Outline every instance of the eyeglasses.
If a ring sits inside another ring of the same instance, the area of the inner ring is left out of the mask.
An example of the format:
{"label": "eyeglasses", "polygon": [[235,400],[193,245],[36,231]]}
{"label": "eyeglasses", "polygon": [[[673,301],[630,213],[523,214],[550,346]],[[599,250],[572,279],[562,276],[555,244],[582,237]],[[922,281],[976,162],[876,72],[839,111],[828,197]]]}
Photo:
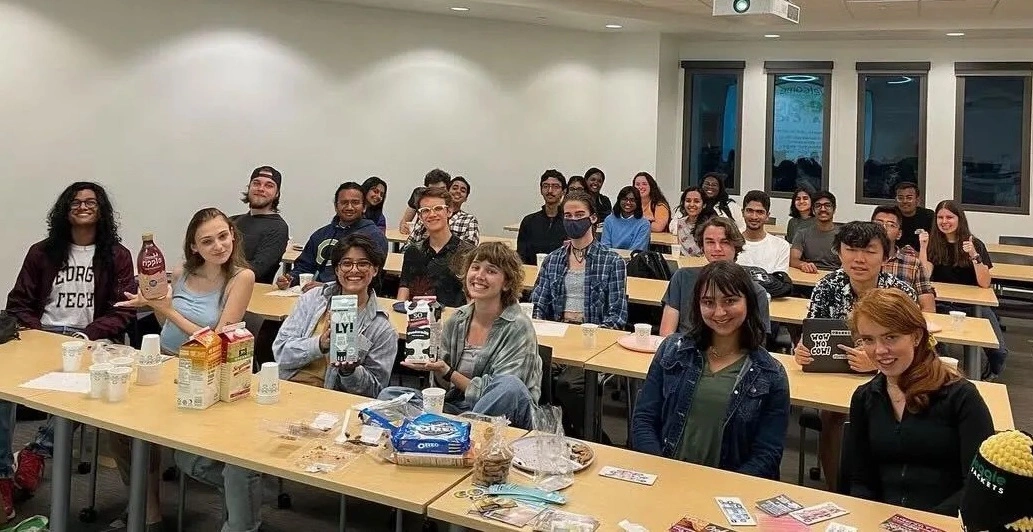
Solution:
{"label": "eyeglasses", "polygon": [[443,214],[447,209],[447,205],[436,205],[432,207],[422,207],[417,210],[418,214],[422,217],[424,217],[432,213],[437,214]]}
{"label": "eyeglasses", "polygon": [[70,207],[73,209],[85,208],[88,209],[94,209],[98,207],[98,201],[91,199],[86,200],[72,200],[70,203]]}
{"label": "eyeglasses", "polygon": [[559,184],[546,183],[541,185],[541,189],[546,191],[551,190],[562,190],[563,186]]}
{"label": "eyeglasses", "polygon": [[875,223],[885,228],[894,228],[894,229],[899,227],[899,224],[891,221],[875,220]]}
{"label": "eyeglasses", "polygon": [[916,200],[917,197],[913,195],[899,195],[895,197],[898,202],[908,201],[912,201]]}
{"label": "eyeglasses", "polygon": [[621,202],[624,203],[630,203],[634,204],[635,202],[635,198],[633,197],[623,197],[625,198],[621,198]]}
{"label": "eyeglasses", "polygon": [[345,272],[351,271],[353,268],[360,273],[365,273],[369,271],[372,266],[371,262],[367,260],[354,261],[348,260],[343,260],[338,263],[337,267],[341,270]]}
{"label": "eyeglasses", "polygon": [[832,203],[824,202],[820,202],[822,203],[815,203],[814,205],[814,209],[817,210],[830,210],[834,209],[834,207]]}

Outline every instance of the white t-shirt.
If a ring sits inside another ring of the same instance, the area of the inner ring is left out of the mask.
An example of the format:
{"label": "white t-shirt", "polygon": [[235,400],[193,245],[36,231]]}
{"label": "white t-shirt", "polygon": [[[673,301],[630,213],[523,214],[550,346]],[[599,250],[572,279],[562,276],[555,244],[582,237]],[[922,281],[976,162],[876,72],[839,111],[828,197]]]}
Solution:
{"label": "white t-shirt", "polygon": [[41,319],[41,324],[45,327],[71,327],[83,329],[93,321],[95,286],[93,264],[95,245],[85,246],[71,245],[67,266],[57,272],[52,289]]}
{"label": "white t-shirt", "polygon": [[762,241],[752,242],[747,239],[743,250],[739,255],[736,262],[742,266],[752,266],[760,268],[769,273],[779,271],[788,272],[791,245],[784,239],[768,233]]}

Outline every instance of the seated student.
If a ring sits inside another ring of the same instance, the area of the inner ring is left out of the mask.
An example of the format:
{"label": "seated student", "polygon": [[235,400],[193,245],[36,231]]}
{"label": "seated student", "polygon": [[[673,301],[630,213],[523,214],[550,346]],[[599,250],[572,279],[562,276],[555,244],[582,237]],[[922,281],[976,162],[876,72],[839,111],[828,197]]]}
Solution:
{"label": "seated student", "polygon": [[745,227],[743,234],[745,241],[742,253],[737,257],[736,262],[743,266],[750,266],[759,268],[770,274],[779,271],[788,273],[791,249],[790,243],[783,239],[766,232],[766,226],[769,218],[770,198],[765,192],[757,190],[751,190],[744,197],[742,214]]}
{"label": "seated student", "polygon": [[910,246],[917,251],[920,246],[918,235],[918,230],[928,232],[932,230],[935,219],[935,214],[933,210],[921,206],[922,202],[921,192],[917,184],[913,182],[904,181],[898,183],[894,188],[896,201],[902,215],[900,227],[901,231],[900,246]]}
{"label": "seated student", "polygon": [[640,193],[633,186],[627,186],[622,189],[618,195],[618,204],[604,220],[601,242],[604,246],[617,249],[648,251],[650,244],[650,222],[643,218]]}
{"label": "seated student", "polygon": [[371,176],[364,181],[361,186],[364,192],[366,201],[365,218],[375,223],[380,230],[386,233],[386,218],[383,212],[383,207],[386,202],[387,188],[387,183],[382,179],[375,176]]}
{"label": "seated student", "polygon": [[[626,291],[626,263],[621,257],[596,241],[591,229],[597,221],[592,199],[585,193],[568,194],[562,205],[565,230],[570,240],[545,258],[530,298],[534,318],[575,324],[590,323],[613,329],[622,329],[627,321],[628,313]],[[555,395],[557,401],[563,408],[564,426],[567,434],[576,437],[581,436],[584,425],[584,370],[571,366],[564,366],[556,379]]]}
{"label": "seated student", "polygon": [[670,232],[677,236],[681,249],[681,254],[688,256],[699,256],[703,253],[696,241],[695,229],[697,225],[701,225],[706,219],[716,214],[711,210],[705,209],[701,188],[694,186],[690,186],[683,191],[680,200],[679,205],[676,209],[676,215],[670,223]]}
{"label": "seated student", "polygon": [[752,279],[743,268],[729,261],[717,261],[703,267],[691,299],[699,307],[690,312],[692,323],[687,332],[671,335],[662,342],[652,360],[632,417],[631,448],[637,451],[769,479],[778,479],[790,409],[789,385],[785,370],[764,348],[764,321],[759,312]]}
{"label": "seated student", "polygon": [[524,264],[537,264],[537,254],[543,253],[547,254],[559,248],[566,239],[560,206],[567,188],[567,182],[563,174],[553,168],[544,172],[540,179],[540,192],[545,202],[539,211],[524,216],[520,224],[517,239],[517,251]]}
{"label": "seated student", "polygon": [[[192,334],[206,327],[217,330],[224,326],[242,321],[255,284],[254,276],[243,257],[242,235],[222,212],[214,208],[206,208],[195,213],[188,224],[184,245],[185,263],[174,269],[168,298],[148,300],[139,294],[126,294],[130,299],[116,305],[133,308],[151,307],[163,325],[160,337],[162,353],[175,355]],[[222,489],[226,497],[225,506],[229,519],[223,530],[227,532],[255,531],[260,524],[260,473],[177,450],[174,457],[181,470],[193,477]],[[147,491],[147,522],[149,527],[161,521],[158,487],[159,482],[160,448],[152,445]],[[124,480],[128,478],[130,450],[130,439],[116,435],[111,440],[117,464]]]}
{"label": "seated student", "polygon": [[[994,266],[985,244],[971,233],[964,211],[956,201],[946,200],[937,204],[935,211],[935,226],[932,231],[919,233],[920,248],[919,254],[923,267],[931,281],[976,286],[988,288],[992,280],[990,270]],[[1000,348],[983,348],[987,358],[987,363],[981,374],[982,380],[996,380],[1003,370],[1008,352],[997,315],[992,309],[982,308],[981,317],[988,319],[995,333]],[[939,301],[936,309],[941,313],[957,310],[974,315],[973,306]]]}
{"label": "seated student", "polygon": [[567,191],[568,193],[576,191],[585,192],[587,193],[587,183],[584,178],[585,177],[575,175],[570,177],[567,184]]}
{"label": "seated student", "polygon": [[408,223],[413,221],[417,218],[418,200],[419,195],[425,188],[436,188],[447,189],[452,178],[451,175],[443,170],[435,168],[430,171],[425,175],[423,186],[414,188],[407,202],[407,206],[399,222],[399,231],[403,234],[410,234],[410,229]]}
{"label": "seated student", "polygon": [[800,186],[795,190],[792,201],[790,205],[790,217],[787,226],[786,240],[791,243],[795,240],[795,235],[804,228],[812,226],[816,221],[815,217],[812,214],[812,208],[811,195],[815,192],[808,186]]}
{"label": "seated student", "polygon": [[741,230],[745,229],[745,222],[743,218],[743,213],[735,204],[735,200],[730,198],[725,185],[728,175],[715,172],[710,172],[704,175],[700,185],[705,205],[719,216],[725,217],[734,221],[737,227]]}
{"label": "seated student", "polygon": [[[455,176],[447,189],[451,199],[450,203],[451,211],[448,221],[449,228],[452,233],[473,246],[479,244],[479,222],[475,216],[462,210],[462,206],[466,203],[471,189],[467,180],[461,176]],[[406,246],[413,245],[425,239],[427,234],[427,229],[417,216],[414,228],[407,241]]]}
{"label": "seated student", "polygon": [[[667,336],[676,332],[688,333],[693,321],[691,310],[695,304],[692,298],[702,268],[696,267],[678,268],[672,277],[662,300],[663,310],[659,332],[660,336]],[[696,231],[697,242],[705,257],[709,263],[724,261],[735,262],[737,257],[742,251],[745,240],[732,220],[728,218],[715,216],[706,220]],[[765,289],[754,280],[753,290],[757,300],[757,308],[766,333],[770,332],[769,298]]]}
{"label": "seated student", "polygon": [[[850,222],[840,228],[833,241],[833,249],[838,253],[843,267],[827,275],[817,282],[812,293],[807,318],[846,319],[857,301],[869,291],[878,288],[897,288],[917,303],[917,294],[909,284],[888,273],[882,272],[882,265],[889,253],[889,240],[881,226],[870,222]],[[822,428],[818,455],[830,490],[835,490],[839,466],[839,451],[841,447],[842,424],[846,421],[846,416],[840,413],[821,411]],[[869,373],[876,370],[876,366],[865,356],[849,355],[850,368],[859,373]],[[813,361],[809,349],[799,341],[794,349],[794,358],[801,367]]]}
{"label": "seated student", "polygon": [[418,203],[418,214],[420,221],[427,229],[427,238],[415,245],[407,247],[404,253],[398,291],[398,300],[406,301],[416,296],[436,296],[438,302],[445,306],[456,307],[467,304],[457,267],[462,261],[465,255],[473,246],[452,233],[447,224],[450,213],[451,196],[446,190],[438,188],[428,188],[421,191]]}
{"label": "seated student", "polygon": [[643,216],[651,223],[651,232],[657,233],[668,231],[671,217],[671,212],[669,204],[654,178],[648,172],[640,172],[633,178],[633,186],[638,189],[642,200]]}
{"label": "seated student", "polygon": [[[91,340],[108,339],[120,340],[135,313],[115,305],[135,282],[132,255],[121,243],[116,215],[105,189],[97,183],[77,182],[66,187],[49,212],[47,237],[29,248],[7,301],[6,311],[15,318],[20,326],[70,335],[85,336]],[[15,471],[11,449],[13,403],[0,400],[0,499],[4,517],[14,518],[13,495],[15,486],[29,496],[36,491],[43,477],[45,458],[52,457],[54,424],[50,420],[39,429],[34,440],[19,453]]]}
{"label": "seated student", "polygon": [[836,206],[836,197],[828,191],[819,191],[812,196],[812,213],[815,220],[814,224],[798,230],[792,242],[790,266],[797,268],[806,273],[815,273],[819,270],[833,270],[840,267],[839,258],[832,245],[839,227],[835,226],[834,217]]}
{"label": "seated student", "polygon": [[302,273],[314,274],[313,283],[301,289],[307,290],[324,283],[332,281],[336,278],[333,266],[330,262],[330,254],[339,239],[354,233],[366,234],[375,242],[379,250],[386,254],[388,250],[388,244],[384,233],[371,221],[363,217],[365,208],[366,195],[359,183],[347,182],[339,186],[334,196],[335,215],[329,224],[317,230],[311,235],[289,274],[280,276],[276,281],[277,288],[284,289],[298,283]]}
{"label": "seated student", "polygon": [[[532,409],[541,394],[542,364],[538,354],[537,337],[531,321],[520,309],[518,298],[522,290],[523,270],[519,257],[503,242],[482,243],[465,257],[463,287],[471,303],[458,308],[442,325],[442,358],[428,363],[402,363],[405,367],[433,372],[435,385],[446,389],[444,413],[456,414],[468,411],[495,416],[506,416],[515,427],[531,429]],[[422,397],[419,391],[400,387],[388,387],[381,392],[380,399],[391,399],[409,392],[415,393],[413,404],[422,408]]]}
{"label": "seated student", "polygon": [[854,390],[850,406],[850,454],[845,462],[849,465],[850,495],[889,504],[952,516],[958,515],[964,478],[982,441],[995,432],[989,410],[978,390],[938,357],[921,310],[908,295],[893,289],[872,289],[856,303],[849,320],[853,336],[859,341],[860,350],[880,370],[874,379]]}
{"label": "seated student", "polygon": [[894,205],[882,205],[876,207],[872,216],[872,222],[881,225],[886,232],[890,243],[889,257],[882,266],[882,271],[894,276],[911,285],[918,295],[918,302],[924,312],[936,312],[935,290],[921,265],[917,251],[907,244],[902,247],[898,246],[901,230],[903,217],[898,207]]}
{"label": "seated student", "polygon": [[262,283],[272,283],[276,277],[289,239],[289,228],[279,213],[280,191],[282,175],[274,167],[262,166],[253,170],[248,188],[243,194],[242,201],[250,207],[248,212],[230,217],[243,236],[243,245],[245,258],[256,275],[256,281]]}
{"label": "seated student", "polygon": [[[376,397],[388,382],[397,351],[397,332],[390,322],[387,310],[379,308],[371,283],[384,264],[385,257],[365,234],[352,234],[340,240],[333,250],[331,259],[335,267],[337,280],[303,294],[281,328],[273,344],[274,357],[279,366],[280,378],[368,397]],[[358,363],[350,364],[328,359],[330,352],[331,330],[329,306],[331,298],[336,295],[356,295],[358,300],[358,314],[355,326],[358,348]]]}
{"label": "seated student", "polygon": [[601,191],[605,181],[605,175],[603,171],[598,168],[592,167],[585,171],[584,178],[585,178],[587,191],[592,199],[595,201],[595,208],[597,213],[607,213],[612,211],[612,205],[610,199],[605,195]]}

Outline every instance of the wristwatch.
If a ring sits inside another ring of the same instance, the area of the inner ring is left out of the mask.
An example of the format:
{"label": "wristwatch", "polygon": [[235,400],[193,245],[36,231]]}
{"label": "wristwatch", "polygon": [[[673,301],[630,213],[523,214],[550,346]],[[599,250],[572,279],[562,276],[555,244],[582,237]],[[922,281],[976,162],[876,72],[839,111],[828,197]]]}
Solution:
{"label": "wristwatch", "polygon": [[982,260],[981,255],[978,254],[973,257],[970,257],[971,261],[976,264],[982,264]]}
{"label": "wristwatch", "polygon": [[450,367],[448,371],[442,377],[444,381],[450,383],[451,381],[451,377],[455,371],[455,368],[451,367]]}

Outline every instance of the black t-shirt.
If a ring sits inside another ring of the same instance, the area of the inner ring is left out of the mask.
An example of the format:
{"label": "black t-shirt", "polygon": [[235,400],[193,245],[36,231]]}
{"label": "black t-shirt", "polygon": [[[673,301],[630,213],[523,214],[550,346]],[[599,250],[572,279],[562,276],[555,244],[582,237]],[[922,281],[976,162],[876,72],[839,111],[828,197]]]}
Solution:
{"label": "black t-shirt", "polygon": [[456,307],[466,304],[466,299],[459,271],[459,264],[465,254],[472,249],[472,245],[453,235],[440,251],[436,252],[431,248],[429,237],[418,244],[408,246],[404,253],[399,286],[409,288],[410,296],[436,296],[438,302],[443,306]]}
{"label": "black t-shirt", "polygon": [[918,229],[923,229],[928,232],[931,232],[935,216],[934,211],[930,209],[919,206],[914,216],[903,218],[901,229],[901,236],[898,242],[899,248],[909,244],[915,251],[919,251],[919,241],[918,236],[914,233]]}
{"label": "black t-shirt", "polygon": [[[934,264],[932,274],[929,279],[934,282],[939,282],[978,286],[975,273],[974,265],[971,261],[967,260],[965,266],[957,266],[955,261],[956,257],[952,252],[948,257],[950,261],[948,265]],[[977,238],[973,238],[973,244],[983,263],[989,268],[993,267],[991,258],[984,243]]]}
{"label": "black t-shirt", "polygon": [[536,254],[543,253],[549,253],[557,249],[569,238],[565,231],[562,212],[558,212],[555,217],[546,216],[544,208],[523,218],[520,225],[517,238],[517,252],[525,264],[536,264]]}

